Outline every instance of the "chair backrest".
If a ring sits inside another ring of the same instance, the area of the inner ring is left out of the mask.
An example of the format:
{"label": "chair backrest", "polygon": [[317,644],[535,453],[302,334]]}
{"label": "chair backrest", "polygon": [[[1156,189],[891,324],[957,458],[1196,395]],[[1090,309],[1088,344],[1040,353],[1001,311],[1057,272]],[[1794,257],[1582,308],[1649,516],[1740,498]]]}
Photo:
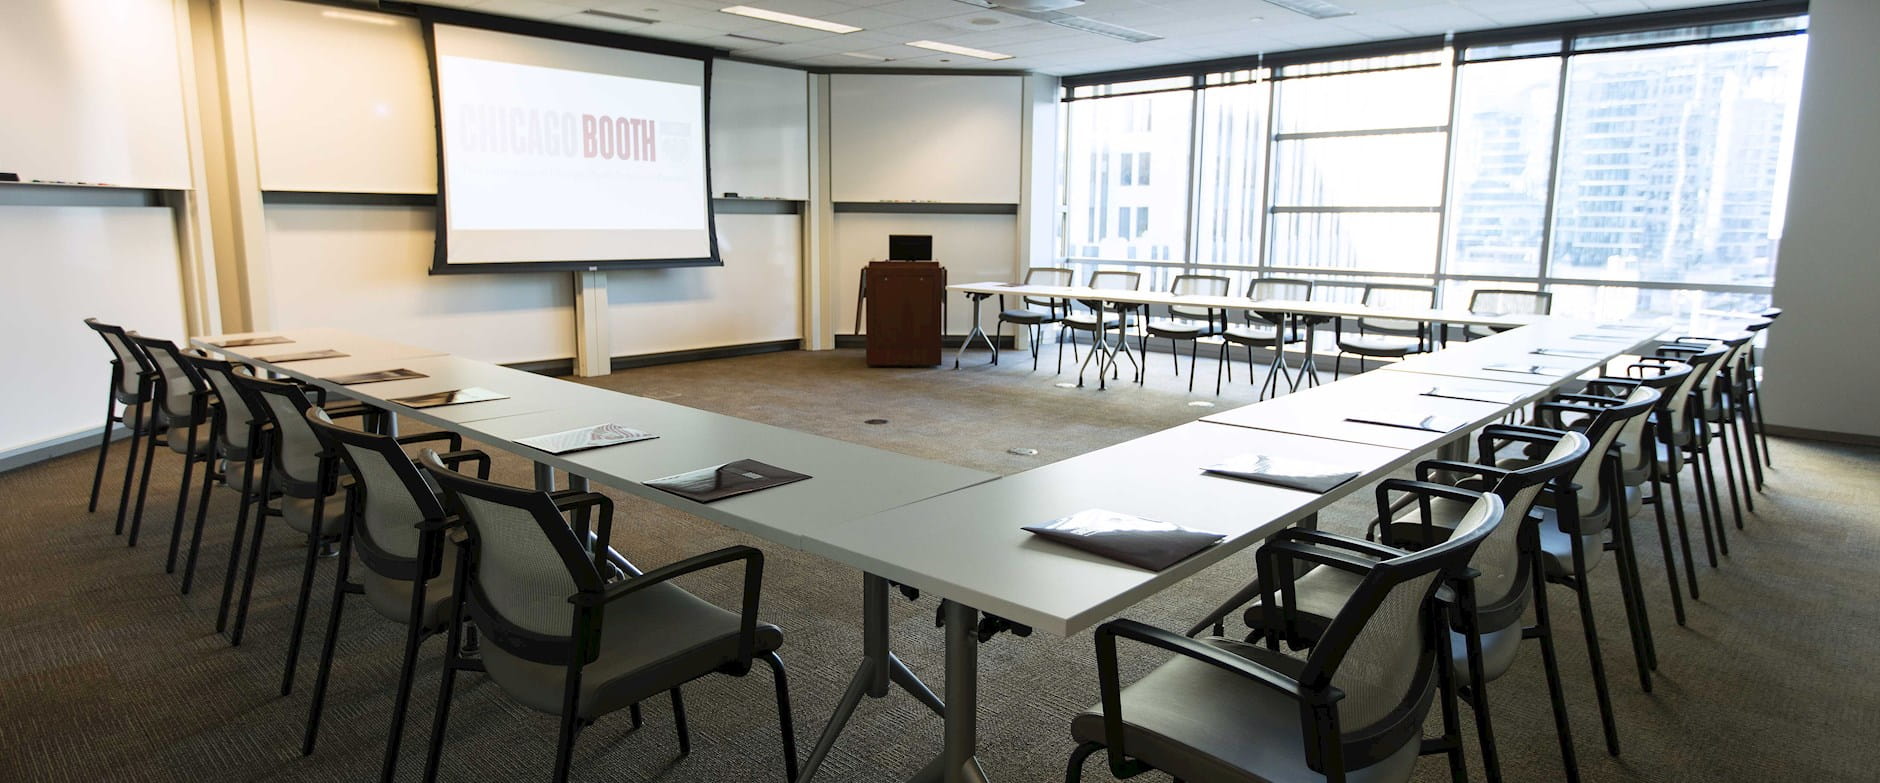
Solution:
{"label": "chair backrest", "polygon": [[[1399,284],[1367,284],[1364,289],[1363,304],[1370,307],[1406,310],[1428,310],[1434,306],[1436,291],[1434,286]],[[1421,337],[1424,324],[1416,320],[1381,318],[1361,318],[1357,321],[1364,332],[1372,334]]]}
{"label": "chair backrest", "polygon": [[386,577],[408,581],[431,578],[439,574],[438,547],[426,548],[418,525],[443,520],[448,513],[418,469],[394,437],[338,426],[321,408],[309,408],[304,416],[318,438],[348,466],[359,495],[353,538],[361,561],[370,569]]}
{"label": "chair backrest", "polygon": [[174,421],[185,422],[191,417],[192,392],[208,391],[207,383],[195,372],[193,367],[185,363],[178,348],[170,340],[129,333],[129,338],[144,354],[157,373],[158,387],[156,398],[159,408]]}
{"label": "chair backrest", "polygon": [[1437,669],[1437,645],[1448,645],[1446,626],[1431,603],[1440,581],[1464,575],[1477,548],[1504,520],[1504,502],[1494,494],[1484,494],[1469,508],[1448,540],[1420,551],[1378,562],[1327,625],[1300,671],[1299,682],[1311,689],[1338,688],[1345,696],[1337,705],[1345,767],[1366,767],[1419,736],[1429,706]]}
{"label": "chair backrest", "polygon": [[133,343],[123,327],[104,323],[94,318],[86,318],[84,324],[99,334],[113,354],[115,363],[119,367],[114,393],[120,402],[131,404],[138,402],[140,374],[155,371],[148,359]]}
{"label": "chair backrest", "polygon": [[[578,592],[599,592],[605,581],[548,493],[509,486],[458,473],[445,467],[436,454],[428,449],[420,454],[420,463],[460,514],[473,549],[465,580],[467,607],[488,641],[511,655],[539,663],[566,665],[578,641],[598,638],[601,612],[589,612],[589,626],[574,628],[575,606],[568,600]],[[583,661],[591,661],[598,653],[598,645],[583,644]]]}
{"label": "chair backrest", "polygon": [[1513,289],[1479,289],[1472,292],[1468,308],[1470,313],[1486,315],[1543,315],[1551,313],[1553,293]]}
{"label": "chair backrest", "polygon": [[[1172,282],[1170,289],[1171,294],[1185,296],[1203,296],[1222,297],[1228,294],[1232,281],[1223,275],[1181,274],[1176,276]],[[1175,317],[1203,320],[1210,319],[1218,309],[1214,308],[1172,305],[1168,308],[1171,315]]]}
{"label": "chair backrest", "polygon": [[[1091,273],[1088,287],[1101,290],[1139,290],[1141,273],[1132,271],[1114,270],[1098,270]],[[1118,305],[1097,300],[1077,300],[1092,310],[1107,306],[1111,309],[1133,309],[1135,305]]]}
{"label": "chair backrest", "polygon": [[245,392],[237,386],[233,376],[239,372],[253,374],[243,365],[215,357],[198,348],[182,353],[182,361],[206,381],[218,400],[221,422],[219,439],[225,450],[232,448],[246,450],[248,436],[252,427],[267,420],[265,413],[258,407],[260,403],[252,393]]}
{"label": "chair backrest", "polygon": [[1294,301],[1307,301],[1311,299],[1314,287],[1314,281],[1300,278],[1259,278],[1251,281],[1247,291],[1247,297],[1257,301],[1277,300]]}
{"label": "chair backrest", "polygon": [[1640,379],[1639,387],[1652,390],[1655,394],[1652,415],[1628,418],[1621,426],[1616,441],[1620,447],[1622,468],[1627,471],[1636,471],[1647,467],[1656,447],[1651,441],[1648,425],[1654,418],[1662,419],[1667,416],[1674,388],[1682,384],[1691,370],[1689,366],[1674,366],[1657,376]]}
{"label": "chair backrest", "polygon": [[1469,562],[1479,575],[1474,581],[1478,616],[1485,631],[1499,630],[1520,621],[1531,596],[1532,582],[1530,573],[1531,559],[1524,550],[1523,538],[1539,534],[1534,521],[1528,516],[1541,491],[1549,485],[1577,472],[1587,459],[1592,445],[1581,433],[1566,432],[1539,463],[1512,471],[1493,485],[1493,492],[1504,501],[1504,522],[1483,539]]}
{"label": "chair backrest", "polygon": [[[1074,279],[1074,271],[1067,268],[1045,267],[1029,267],[1023,280],[1025,285],[1069,287]],[[1064,301],[1047,298],[1026,297],[1024,301],[1028,305],[1043,307],[1064,307]]]}
{"label": "chair backrest", "polygon": [[1588,534],[1602,530],[1611,522],[1609,491],[1617,489],[1603,480],[1607,475],[1607,453],[1618,440],[1628,425],[1636,421],[1642,427],[1646,417],[1661,398],[1656,390],[1641,385],[1633,389],[1623,401],[1602,410],[1588,420],[1583,432],[1590,442],[1590,453],[1573,475],[1572,482],[1578,485],[1577,504],[1581,534]]}
{"label": "chair backrest", "polygon": [[1690,368],[1690,372],[1672,395],[1674,399],[1668,404],[1665,419],[1661,423],[1661,434],[1675,442],[1683,442],[1690,434],[1692,410],[1689,403],[1701,392],[1702,385],[1729,350],[1724,345],[1714,345],[1705,351],[1686,356],[1680,360]]}
{"label": "chair backrest", "polygon": [[270,439],[273,461],[272,475],[284,491],[295,497],[313,497],[326,491],[318,485],[321,480],[322,444],[305,417],[306,411],[313,407],[302,388],[293,382],[272,380],[236,373],[231,375],[239,389],[253,395],[276,434]]}

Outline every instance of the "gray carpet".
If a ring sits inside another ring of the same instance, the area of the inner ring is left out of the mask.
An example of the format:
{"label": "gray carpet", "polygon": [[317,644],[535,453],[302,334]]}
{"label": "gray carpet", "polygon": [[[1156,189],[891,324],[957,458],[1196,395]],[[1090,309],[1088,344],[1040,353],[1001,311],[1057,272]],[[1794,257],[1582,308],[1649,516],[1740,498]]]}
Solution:
{"label": "gray carpet", "polygon": [[[112,500],[94,515],[83,512],[94,452],[83,452],[0,476],[0,781],[362,781],[376,777],[403,631],[353,602],[344,618],[324,731],[314,756],[297,751],[330,591],[331,560],[323,563],[299,689],[287,699],[276,695],[302,549],[292,535],[273,529],[264,550],[247,642],[235,649],[211,631],[234,510],[232,492],[215,497],[196,593],[182,597],[161,567],[178,477],[175,459],[159,455],[143,540],[135,550],[110,535]],[[1565,589],[1552,593],[1580,763],[1585,780],[1855,780],[1880,775],[1880,746],[1860,740],[1880,718],[1880,682],[1869,663],[1880,626],[1880,606],[1869,600],[1880,539],[1871,510],[1880,499],[1877,450],[1779,439],[1769,486],[1720,570],[1702,569],[1703,602],[1691,602],[1689,627],[1673,625],[1655,534],[1639,531],[1661,665],[1652,695],[1640,693],[1610,563],[1593,582],[1624,751],[1618,759],[1604,754],[1578,616]],[[1201,362],[1203,393],[1189,394],[1159,355],[1146,388],[1070,389],[1012,354],[997,368],[972,353],[964,370],[868,370],[856,351],[779,354],[633,370],[598,381],[607,387],[960,465],[1008,474],[1205,416],[1191,399],[1240,405],[1254,397],[1240,364],[1228,395],[1211,395],[1213,364]],[[801,744],[806,754],[858,661],[859,573],[616,492],[620,508],[613,544],[645,566],[736,543],[758,544],[769,553],[763,615],[784,628]],[[768,673],[741,678],[715,677],[687,688],[694,751],[681,759],[665,702],[648,703],[646,726],[633,731],[622,714],[582,733],[575,762],[576,780],[730,781],[782,779]],[[1088,633],[1067,639],[1000,637],[982,650],[981,759],[995,781],[1058,781],[1070,746],[1067,718],[1096,699]],[[474,674],[457,691],[442,780],[541,780],[549,775],[555,720],[517,705]],[[905,696],[865,703],[823,771],[823,781],[896,781],[921,767],[938,747],[941,722]],[[1536,650],[1528,646],[1513,672],[1490,687],[1507,780],[1559,780],[1560,762]],[[1125,613],[1133,618],[1178,628],[1249,578],[1251,558],[1242,554]],[[938,688],[943,660],[930,597],[915,604],[895,598],[895,650]],[[417,780],[435,694],[441,641],[431,640],[422,654],[400,779]],[[1359,530],[1369,499],[1361,494],[1324,515],[1328,529]],[[735,604],[735,578],[707,574],[684,584],[723,605]],[[526,483],[526,462],[499,456],[496,477]],[[1158,656],[1129,649],[1125,676],[1139,676]],[[1425,759],[1419,780],[1447,779],[1441,760]],[[1094,760],[1085,779],[1110,779]],[[1039,449],[1035,458],[1009,454],[1013,446]]]}

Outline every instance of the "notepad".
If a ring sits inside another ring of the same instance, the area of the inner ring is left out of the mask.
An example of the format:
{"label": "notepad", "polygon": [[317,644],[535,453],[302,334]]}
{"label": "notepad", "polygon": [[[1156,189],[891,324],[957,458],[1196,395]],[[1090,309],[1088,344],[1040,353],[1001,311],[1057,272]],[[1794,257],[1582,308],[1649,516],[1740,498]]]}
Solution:
{"label": "notepad", "polygon": [[1516,404],[1528,393],[1526,392],[1501,390],[1472,387],[1436,386],[1421,394],[1425,396],[1500,404]]}
{"label": "notepad", "polygon": [[350,355],[333,349],[317,350],[297,353],[283,354],[267,357],[258,357],[259,361],[276,364],[312,360],[332,358],[342,358]]}
{"label": "notepad", "polygon": [[479,387],[468,387],[460,389],[442,391],[399,398],[391,398],[391,402],[419,409],[505,399],[510,396]]}
{"label": "notepad", "polygon": [[405,368],[396,368],[329,377],[324,380],[340,385],[345,386],[424,378],[430,377],[422,373]]}
{"label": "notepad", "polygon": [[1383,411],[1345,418],[1350,422],[1444,433],[1452,432],[1467,422],[1446,416],[1389,411]]}
{"label": "notepad", "polygon": [[1538,348],[1529,352],[1536,355],[1560,356],[1573,358],[1596,359],[1604,358],[1605,354],[1591,351],[1583,351],[1566,349],[1544,348]]}
{"label": "notepad", "polygon": [[232,348],[278,344],[292,343],[293,341],[287,338],[278,336],[264,336],[258,337],[238,338],[212,344],[222,348]]}
{"label": "notepad", "polygon": [[1301,459],[1249,453],[1234,456],[1220,463],[1203,468],[1205,473],[1316,493],[1327,492],[1358,476],[1360,472],[1340,470],[1336,467]]}
{"label": "notepad", "polygon": [[1224,537],[1220,534],[1100,509],[1087,509],[1037,525],[1023,526],[1025,531],[1105,558],[1152,571],[1161,571],[1217,543]]}
{"label": "notepad", "polygon": [[748,459],[732,462],[647,481],[645,485],[702,503],[708,503],[773,487],[809,479],[811,476]]}
{"label": "notepad", "polygon": [[514,439],[517,443],[553,454],[561,454],[619,444],[654,439],[656,435],[616,424],[608,423],[541,435]]}
{"label": "notepad", "polygon": [[1550,365],[1503,362],[1486,365],[1482,369],[1491,371],[1542,376],[1556,376],[1570,372],[1573,368],[1566,368]]}

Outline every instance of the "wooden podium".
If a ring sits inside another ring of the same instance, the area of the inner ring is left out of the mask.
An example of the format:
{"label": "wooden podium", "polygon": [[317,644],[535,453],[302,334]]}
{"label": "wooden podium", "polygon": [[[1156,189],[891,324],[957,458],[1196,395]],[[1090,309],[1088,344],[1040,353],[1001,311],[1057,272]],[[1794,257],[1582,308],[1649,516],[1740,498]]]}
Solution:
{"label": "wooden podium", "polygon": [[932,261],[871,262],[865,272],[865,287],[867,299],[866,358],[870,367],[919,367],[940,365],[942,353],[942,324],[946,277],[944,268]]}

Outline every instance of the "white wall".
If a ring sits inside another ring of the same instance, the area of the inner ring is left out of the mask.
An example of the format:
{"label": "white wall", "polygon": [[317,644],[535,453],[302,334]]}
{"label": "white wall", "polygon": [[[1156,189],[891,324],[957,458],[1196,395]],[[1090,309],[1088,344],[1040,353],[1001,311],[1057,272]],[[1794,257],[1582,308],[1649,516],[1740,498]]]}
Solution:
{"label": "white wall", "polygon": [[[840,268],[836,289],[836,333],[857,335],[854,318],[857,285],[860,270],[870,261],[887,258],[887,237],[892,234],[928,234],[934,237],[934,256],[947,270],[949,283],[1013,280],[1017,261],[1017,224],[1013,215],[965,215],[837,213],[833,251]],[[972,327],[970,305],[964,297],[949,294],[946,335],[965,335]],[[995,313],[985,315],[985,327],[990,331]]]}
{"label": "white wall", "polygon": [[0,334],[10,335],[0,346],[0,367],[6,368],[7,380],[0,389],[0,457],[97,428],[103,424],[103,400],[111,354],[96,334],[81,323],[92,316],[149,335],[181,340],[183,336],[182,297],[173,211],[164,207],[10,206],[0,206],[0,284]]}
{"label": "white wall", "polygon": [[807,200],[809,183],[808,74],[804,71],[717,59],[712,65],[711,130],[712,185],[715,197],[734,192],[741,198]]}
{"label": "white wall", "polygon": [[1871,315],[1880,292],[1880,219],[1872,196],[1880,179],[1880,79],[1880,46],[1880,4],[1870,0],[1815,0],[1811,4],[1810,35],[1791,187],[1773,302],[1785,311],[1771,330],[1766,358],[1765,411],[1769,424],[1880,438],[1880,411],[1863,397],[1880,386],[1880,365],[1870,360],[1876,329]]}
{"label": "white wall", "polygon": [[800,216],[796,215],[719,214],[716,218],[724,267],[618,271],[608,273],[609,319],[613,354],[628,356],[801,338]]}

